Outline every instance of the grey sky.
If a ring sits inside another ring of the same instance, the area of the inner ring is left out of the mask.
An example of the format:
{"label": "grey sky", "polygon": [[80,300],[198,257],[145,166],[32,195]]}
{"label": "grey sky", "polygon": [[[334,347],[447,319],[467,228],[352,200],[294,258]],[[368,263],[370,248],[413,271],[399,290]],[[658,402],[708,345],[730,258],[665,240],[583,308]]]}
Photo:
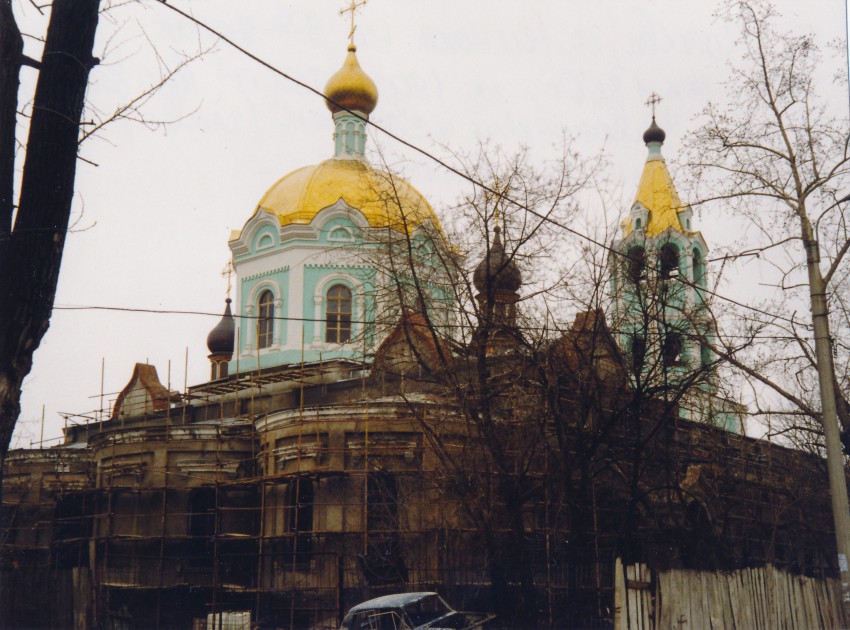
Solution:
{"label": "grey sky", "polygon": [[[657,120],[668,133],[663,153],[673,162],[686,132],[709,99],[722,100],[729,61],[737,59],[734,28],[712,16],[720,3],[703,0],[514,1],[484,0],[372,0],[359,12],[356,39],[361,66],[377,83],[381,98],[371,119],[409,141],[445,156],[444,144],[462,152],[486,137],[508,149],[527,144],[537,159],[546,159],[564,131],[577,137],[587,155],[606,147],[612,180],[620,185],[623,213],[630,204],[646,154],[640,137],[651,116],[644,102],[653,90],[663,96]],[[149,118],[170,118],[199,109],[180,123],[152,133],[137,125],[119,124],[82,146],[81,156],[99,165],[79,164],[76,229],[68,238],[57,300],[59,306],[86,305],[221,312],[226,285],[220,274],[229,256],[227,237],[247,220],[261,196],[278,178],[298,167],[323,160],[332,154],[330,115],[321,99],[223,45],[187,69],[150,104]],[[18,446],[37,438],[42,403],[46,411],[46,439],[60,436],[60,411],[86,413],[98,407],[103,357],[107,403],[125,385],[136,361],[151,361],[165,382],[171,360],[171,388],[183,390],[186,348],[189,386],[208,378],[205,338],[218,317],[57,310],[25,386]],[[171,0],[286,72],[319,89],[344,60],[349,23],[337,13],[344,3],[336,0]],[[100,48],[117,25],[119,49],[92,73],[91,101],[106,111],[156,80],[156,64],[141,30],[167,59],[197,46],[199,34],[183,18],[149,0],[120,9],[101,21]],[[827,51],[828,42],[844,41],[844,4],[838,0],[780,1],[777,5],[796,32],[814,32],[828,59],[827,77],[844,72],[846,60]],[[389,139],[370,134],[440,213],[467,184]],[[712,248],[729,238],[718,221],[698,216],[699,226]],[[27,1],[16,5],[25,30],[36,32],[41,21]],[[832,83],[836,104],[846,103],[846,86]],[[24,84],[20,101],[31,99]]]}

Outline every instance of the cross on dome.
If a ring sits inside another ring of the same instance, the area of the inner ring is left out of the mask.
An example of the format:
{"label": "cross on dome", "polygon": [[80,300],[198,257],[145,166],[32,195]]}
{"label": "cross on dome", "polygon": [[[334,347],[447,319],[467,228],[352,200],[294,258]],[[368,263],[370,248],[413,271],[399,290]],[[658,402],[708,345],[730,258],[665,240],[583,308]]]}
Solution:
{"label": "cross on dome", "polygon": [[233,265],[231,260],[229,260],[221,273],[221,277],[227,280],[226,296],[229,300],[232,286],[231,283],[231,278],[234,271]]}
{"label": "cross on dome", "polygon": [[354,34],[356,29],[355,18],[355,14],[358,9],[366,5],[367,0],[349,0],[349,5],[345,8],[339,11],[340,16],[350,12],[350,19],[351,23],[350,25],[349,42],[352,47],[354,44]]}
{"label": "cross on dome", "polygon": [[645,104],[651,108],[652,114],[652,118],[655,119],[655,113],[656,115],[655,109],[657,104],[661,102],[662,97],[653,91],[650,95]]}

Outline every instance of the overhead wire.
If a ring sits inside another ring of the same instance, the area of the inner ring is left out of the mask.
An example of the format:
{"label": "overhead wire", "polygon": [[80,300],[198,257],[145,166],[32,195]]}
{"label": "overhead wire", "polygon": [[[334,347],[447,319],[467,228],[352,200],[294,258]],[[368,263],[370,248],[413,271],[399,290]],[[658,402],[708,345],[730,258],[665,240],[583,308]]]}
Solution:
{"label": "overhead wire", "polygon": [[[188,315],[221,318],[222,312],[172,309],[163,309],[93,305],[56,305],[53,310],[78,311],[106,311],[161,315]],[[325,323],[325,318],[287,316],[277,315],[267,318],[256,315],[245,315],[236,313],[230,316],[237,320],[242,319],[249,320],[268,319],[281,322],[296,322]],[[745,335],[723,334],[728,338],[796,341],[800,338],[791,335]],[[561,327],[551,326],[535,326],[516,324],[516,328],[521,331],[538,333],[556,330],[567,330]],[[443,323],[433,327],[440,329],[465,329],[469,327],[462,324]],[[352,319],[350,323],[358,325],[372,325],[377,322],[370,320]],[[618,329],[609,325],[608,329],[613,332],[619,332]]]}

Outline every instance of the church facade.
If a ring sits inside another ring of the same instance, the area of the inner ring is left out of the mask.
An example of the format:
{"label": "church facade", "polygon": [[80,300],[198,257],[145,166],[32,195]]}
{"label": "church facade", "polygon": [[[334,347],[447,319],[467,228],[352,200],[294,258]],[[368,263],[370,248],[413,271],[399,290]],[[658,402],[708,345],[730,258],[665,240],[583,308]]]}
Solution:
{"label": "church facade", "polygon": [[[208,338],[211,378],[181,394],[163,386],[153,366],[138,363],[106,422],[70,427],[62,447],[10,453],[5,472],[2,615],[8,627],[143,628],[337,628],[346,609],[372,596],[410,590],[439,590],[458,608],[493,610],[504,627],[612,627],[615,557],[657,566],[717,570],[771,563],[809,575],[830,576],[836,569],[820,459],[743,436],[742,410],[718,395],[711,373],[710,330],[703,312],[707,247],[677,193],[660,151],[665,136],[654,120],[644,137],[649,153],[635,202],[613,247],[614,313],[580,313],[569,332],[544,349],[528,349],[516,317],[523,277],[497,228],[472,279],[482,323],[465,342],[452,332],[455,276],[440,263],[447,247],[436,213],[414,186],[366,163],[366,123],[377,102],[377,87],[361,68],[352,44],[342,67],[325,88],[334,127],[334,157],[284,176],[267,191],[242,229],[229,238],[237,292]],[[662,378],[674,382],[704,369],[690,396],[671,402],[633,394]],[[788,480],[788,469],[809,471]]]}

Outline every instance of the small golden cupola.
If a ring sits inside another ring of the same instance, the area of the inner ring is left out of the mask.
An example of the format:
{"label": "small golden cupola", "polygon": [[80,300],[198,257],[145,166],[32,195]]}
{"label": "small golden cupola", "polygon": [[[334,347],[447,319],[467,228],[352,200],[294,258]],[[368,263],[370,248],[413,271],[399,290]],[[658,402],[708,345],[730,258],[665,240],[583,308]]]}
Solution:
{"label": "small golden cupola", "polygon": [[356,47],[352,42],[348,47],[348,53],[342,67],[330,78],[325,87],[326,105],[332,113],[335,129],[334,134],[335,158],[345,160],[363,160],[365,155],[366,131],[366,124],[378,101],[378,91],[374,82],[361,68],[356,56]]}
{"label": "small golden cupola", "polygon": [[348,48],[348,54],[341,69],[331,76],[325,87],[324,93],[328,100],[326,102],[328,109],[334,114],[347,110],[364,114],[367,119],[369,114],[374,110],[378,99],[378,91],[375,83],[361,68],[356,56],[356,47],[353,43]]}
{"label": "small golden cupola", "polygon": [[[440,223],[429,203],[412,185],[397,177],[371,167],[365,157],[366,127],[369,116],[377,104],[378,91],[374,81],[362,70],[356,56],[356,48],[353,43],[348,45],[348,54],[340,69],[328,80],[325,88],[326,104],[332,113],[334,128],[334,156],[318,164],[301,168],[289,173],[276,182],[261,199],[254,214],[265,212],[277,217],[282,229],[289,225],[309,225],[322,210],[330,207],[340,199],[360,212],[372,227],[393,229],[410,234],[424,224],[429,223],[439,231]],[[235,232],[230,241],[240,240],[240,232]]]}

